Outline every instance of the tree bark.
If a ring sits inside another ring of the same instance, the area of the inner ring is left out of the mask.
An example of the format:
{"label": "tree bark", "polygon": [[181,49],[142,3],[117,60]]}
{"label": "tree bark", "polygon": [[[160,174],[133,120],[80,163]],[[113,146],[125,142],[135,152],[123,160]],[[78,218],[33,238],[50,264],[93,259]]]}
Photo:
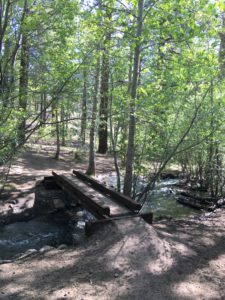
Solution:
{"label": "tree bark", "polygon": [[222,20],[222,29],[220,33],[219,31],[220,41],[219,57],[220,67],[220,77],[223,78],[224,78],[225,74],[225,30],[225,13],[223,13]]}
{"label": "tree bark", "polygon": [[60,127],[61,131],[60,129],[61,133],[61,144],[62,146],[66,146],[66,135],[65,124],[64,119],[65,121],[65,110],[63,104],[61,106],[61,129]]}
{"label": "tree bark", "polygon": [[[22,114],[18,128],[18,133],[19,143],[24,142],[25,140],[26,118],[27,103],[28,85],[28,78],[29,58],[29,52],[28,37],[26,29],[25,29],[22,34],[21,48],[20,69],[19,91],[19,108]],[[27,2],[26,0],[25,2],[25,11],[26,15],[28,13]]]}
{"label": "tree bark", "polygon": [[82,105],[81,123],[81,137],[80,135],[82,145],[86,144],[85,143],[86,132],[86,128],[87,124],[86,125],[87,119],[87,77],[86,60],[84,63],[83,80],[83,88]]}
{"label": "tree bark", "polygon": [[100,121],[98,135],[99,141],[98,152],[102,154],[106,153],[108,149],[108,94],[109,74],[109,59],[108,54],[109,54],[107,49],[105,49],[103,54],[102,61],[101,78],[100,99],[100,113],[99,111],[100,117]]}
{"label": "tree bark", "polygon": [[131,87],[130,102],[130,109],[129,126],[128,143],[126,157],[126,162],[124,182],[124,189],[123,191],[126,196],[131,196],[133,177],[133,167],[135,151],[134,147],[135,137],[135,129],[136,125],[135,112],[135,105],[137,93],[138,79],[139,77],[140,59],[141,44],[140,39],[142,34],[143,22],[143,14],[144,0],[138,0],[138,14],[137,21],[136,42],[136,46],[134,51],[133,70],[132,83]]}
{"label": "tree bark", "polygon": [[[117,177],[117,191],[120,192],[121,190],[121,179],[118,161],[117,148],[116,150],[117,146],[118,134],[120,126],[119,121],[118,123],[115,129],[115,126],[113,131],[113,127],[112,112],[113,92],[113,87],[112,87],[110,99],[110,116],[109,121],[110,119],[110,134],[112,146],[113,155],[114,163],[115,168]],[[112,80],[111,80],[112,82],[114,81]]]}
{"label": "tree bark", "polygon": [[[106,29],[105,38],[103,44],[102,64],[101,69],[101,76],[100,99],[100,104],[99,117],[100,121],[99,125],[98,136],[99,141],[98,150],[99,153],[104,154],[108,151],[108,116],[109,94],[109,46],[110,44],[112,31],[111,26],[112,15],[111,12],[106,11],[105,22]],[[102,7],[102,1],[100,1],[100,7]]]}
{"label": "tree bark", "polygon": [[100,56],[97,61],[96,71],[95,76],[95,82],[93,100],[92,111],[92,115],[90,133],[90,137],[89,156],[89,163],[88,168],[86,172],[86,174],[91,175],[95,175],[96,171],[95,164],[95,140],[96,122],[97,112],[97,108],[99,93],[99,85],[100,77],[99,79],[100,73]]}
{"label": "tree bark", "polygon": [[55,157],[53,157],[57,160],[59,159],[60,151],[60,133],[59,122],[58,109],[56,106],[55,111],[55,115],[56,125],[55,123],[56,127],[56,150]]}
{"label": "tree bark", "polygon": [[45,92],[41,93],[41,98],[40,113],[40,118],[42,123],[45,123],[47,118],[46,117],[46,104],[47,96]]}

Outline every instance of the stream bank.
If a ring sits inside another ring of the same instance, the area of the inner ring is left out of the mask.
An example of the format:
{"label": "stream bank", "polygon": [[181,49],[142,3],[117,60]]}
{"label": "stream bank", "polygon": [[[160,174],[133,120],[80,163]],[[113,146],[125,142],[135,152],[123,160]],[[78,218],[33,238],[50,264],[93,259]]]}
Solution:
{"label": "stream bank", "polygon": [[[155,222],[158,219],[168,219],[172,218],[176,219],[183,218],[188,218],[192,216],[199,216],[202,212],[192,207],[183,205],[177,201],[180,190],[180,183],[183,183],[178,177],[168,178],[164,175],[164,179],[163,179],[156,183],[155,188],[148,193],[147,197],[144,202],[143,207],[141,210],[142,213],[153,212]],[[97,177],[98,180],[102,182],[111,187],[116,188],[116,172],[111,172],[107,174],[102,174]],[[140,179],[136,184],[136,189],[137,193],[143,189],[147,184],[146,180]],[[121,184],[123,187],[123,178],[121,178]]]}
{"label": "stream bank", "polygon": [[39,299],[48,300],[62,299],[75,300],[118,300],[141,299],[146,300],[150,299],[165,300],[224,300],[225,264],[225,254],[224,250],[225,236],[224,222],[225,218],[224,210],[216,213],[206,220],[200,222],[196,220],[188,221],[168,221],[151,226],[140,220],[121,220],[114,224],[108,224],[91,237],[83,244],[65,249],[53,249],[22,259],[0,265],[0,299],[5,300],[11,299],[16,300],[35,300]]}
{"label": "stream bank", "polygon": [[[201,217],[182,220],[164,220],[155,223],[151,226],[142,221],[135,220],[119,221],[114,224],[108,224],[103,227],[83,243],[62,249],[51,248],[47,251],[37,252],[27,257],[0,265],[0,300],[25,300],[53,300],[57,299],[78,300],[121,300],[140,299],[147,300],[151,299],[164,300],[220,300],[225,299],[224,287],[225,277],[225,226],[225,211],[222,209],[211,214],[207,217]],[[18,204],[8,203],[2,204],[0,214],[18,206],[29,208],[34,205],[34,194],[32,190],[35,184],[35,178],[40,179],[51,174],[53,168],[59,172],[68,171],[72,169],[86,170],[86,165],[63,160],[56,161],[50,158],[51,152],[48,156],[44,150],[37,153],[26,152],[22,158],[18,159],[13,167],[10,179],[16,186],[18,193],[12,193],[8,201],[18,200]],[[113,160],[109,157],[97,156],[97,173],[102,174],[112,172]]]}
{"label": "stream bank", "polygon": [[[16,258],[24,252],[34,250],[38,251],[47,245],[56,248],[62,244],[71,245],[77,245],[85,241],[85,236],[84,229],[86,221],[94,220],[93,216],[79,206],[68,206],[70,202],[62,190],[57,185],[50,188],[45,189],[45,181],[37,181],[35,188],[35,201],[32,209],[21,211],[21,214],[10,214],[5,220],[5,225],[0,230],[0,243],[1,247],[0,256],[1,260]],[[202,213],[201,211],[182,205],[177,202],[177,187],[179,184],[179,179],[164,179],[157,184],[154,190],[150,192],[141,210],[141,213],[153,212],[155,221],[163,220],[197,217]],[[116,180],[111,173],[105,176],[105,180]],[[138,186],[144,186],[146,182],[141,181]],[[6,223],[14,223],[9,225]]]}

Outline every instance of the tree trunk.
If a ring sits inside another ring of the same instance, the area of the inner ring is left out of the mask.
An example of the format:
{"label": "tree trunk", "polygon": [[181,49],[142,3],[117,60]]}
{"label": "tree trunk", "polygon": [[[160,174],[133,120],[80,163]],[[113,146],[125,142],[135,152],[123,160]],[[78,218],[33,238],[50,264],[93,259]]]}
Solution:
{"label": "tree trunk", "polygon": [[60,125],[61,129],[60,127],[61,131],[60,129],[61,133],[61,145],[64,146],[66,145],[66,139],[65,141],[66,137],[65,122],[64,123],[65,117],[65,110],[63,104],[61,106],[61,127]]}
{"label": "tree trunk", "polygon": [[126,157],[125,177],[124,180],[124,195],[131,196],[133,177],[133,167],[135,151],[134,147],[136,119],[135,121],[135,106],[137,91],[139,73],[140,63],[140,55],[141,47],[140,38],[142,34],[143,20],[143,14],[144,0],[138,0],[138,13],[137,24],[136,41],[136,45],[134,53],[133,69],[132,84],[131,86],[130,111],[129,127],[128,142]]}
{"label": "tree trunk", "polygon": [[[120,126],[120,122],[118,120],[118,124],[113,128],[112,112],[113,94],[113,86],[112,86],[110,98],[110,119],[109,117],[110,125],[110,134],[112,147],[114,163],[115,168],[117,177],[117,191],[120,192],[121,190],[121,179],[119,167],[118,161],[117,148],[116,150],[117,146],[118,134]],[[111,82],[113,82],[113,78],[111,78]]]}
{"label": "tree trunk", "polygon": [[99,93],[99,85],[100,77],[99,79],[100,73],[100,56],[97,61],[96,71],[95,76],[95,82],[93,100],[92,111],[92,115],[90,133],[90,137],[89,156],[89,163],[88,168],[86,172],[86,174],[91,175],[95,175],[96,170],[95,167],[95,136],[96,124],[97,108]]}
{"label": "tree trunk", "polygon": [[220,41],[219,57],[220,67],[220,77],[223,78],[224,78],[225,74],[225,30],[225,13],[223,13],[222,20],[222,29],[220,33],[219,31]]}
{"label": "tree trunk", "polygon": [[55,111],[55,118],[56,126],[55,124],[56,128],[56,150],[55,157],[53,157],[57,160],[59,159],[60,151],[60,135],[59,120],[58,113],[58,109],[56,106]]}
{"label": "tree trunk", "polygon": [[208,141],[207,158],[205,174],[205,184],[208,191],[209,189],[211,196],[214,196],[214,182],[215,178],[214,174],[215,166],[214,162],[215,156],[215,136],[214,138],[215,124],[214,106],[213,87],[213,82],[211,79],[211,89],[210,102],[211,108],[210,123],[211,133]]}
{"label": "tree trunk", "polygon": [[108,149],[108,93],[109,73],[109,62],[108,51],[109,50],[105,49],[103,54],[102,61],[101,79],[100,98],[100,121],[98,134],[99,140],[98,152],[102,154],[106,153]]}
{"label": "tree trunk", "polygon": [[[100,108],[99,115],[100,121],[98,133],[99,143],[98,148],[98,152],[102,154],[106,153],[108,149],[108,114],[109,92],[109,43],[110,45],[112,31],[111,27],[112,13],[107,11],[106,14],[105,19],[106,33],[103,45],[102,63],[101,72],[101,76],[100,99]],[[100,6],[102,6],[102,1],[100,1]]]}
{"label": "tree trunk", "polygon": [[45,92],[44,92],[42,93],[41,94],[41,101],[40,110],[40,114],[41,122],[44,123],[46,122],[46,102],[47,96]]}
{"label": "tree trunk", "polygon": [[[0,64],[0,100],[2,104],[2,108],[6,108],[9,104],[8,98],[9,98],[11,86],[10,88],[10,81],[9,79],[13,69],[11,63],[11,53],[10,51],[12,47],[10,39],[7,36],[7,30],[10,20],[10,12],[12,3],[9,1],[5,2],[5,3],[1,1],[0,4],[0,57],[1,55]],[[1,113],[2,114],[4,113],[4,109]]]}
{"label": "tree trunk", "polygon": [[[123,141],[121,145],[122,146],[121,149],[122,153],[126,154],[127,146],[125,142],[126,142],[128,138],[128,134],[129,116],[129,103],[126,103],[124,107],[123,119],[121,123],[121,131],[120,136],[121,134],[120,141]],[[133,62],[133,55],[131,50],[130,49],[129,62],[128,78],[127,91],[127,95],[129,95],[130,96],[132,80]],[[122,155],[121,160],[121,166],[124,168],[126,164],[126,155]]]}
{"label": "tree trunk", "polygon": [[[222,176],[221,172],[222,168],[222,160],[220,150],[220,145],[218,141],[214,137],[214,131],[216,131],[218,127],[218,124],[216,116],[214,112],[214,108],[213,85],[213,81],[212,79],[211,88],[211,108],[212,112],[211,119],[211,128],[212,132],[210,142],[209,161],[209,165],[207,169],[209,174],[207,180],[208,186],[209,184],[211,196],[218,196],[220,190],[220,186],[222,183]],[[223,12],[222,19],[222,29],[219,33],[220,39],[219,59],[220,67],[220,72],[219,76],[223,81],[225,74],[225,31],[224,33],[225,25],[225,15]]]}
{"label": "tree trunk", "polygon": [[[19,110],[20,110],[22,114],[18,128],[18,133],[19,143],[23,143],[25,140],[26,119],[27,102],[28,82],[28,78],[29,58],[29,54],[28,37],[27,33],[24,29],[24,31],[22,35],[21,48],[20,69],[19,90]],[[28,11],[27,6],[25,9],[27,14]]]}
{"label": "tree trunk", "polygon": [[85,143],[86,131],[87,113],[87,76],[86,61],[85,64],[83,74],[83,88],[82,105],[81,123],[81,137],[80,135],[82,145],[86,144]]}

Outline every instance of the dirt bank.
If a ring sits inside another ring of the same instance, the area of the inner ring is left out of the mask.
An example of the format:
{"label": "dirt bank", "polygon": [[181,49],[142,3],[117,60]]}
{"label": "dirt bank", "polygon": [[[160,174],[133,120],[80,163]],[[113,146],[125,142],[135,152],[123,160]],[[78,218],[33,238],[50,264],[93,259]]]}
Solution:
{"label": "dirt bank", "polygon": [[[134,220],[121,221],[105,226],[88,239],[81,245],[62,250],[54,249],[41,254],[35,253],[27,258],[0,265],[0,299],[5,300],[11,299],[20,300],[38,299],[42,300],[53,299],[92,299],[151,299],[155,300],[194,299],[225,299],[224,283],[225,279],[225,211],[219,209],[206,220],[185,220],[165,222],[149,225],[142,220],[132,219]],[[74,163],[67,161],[52,162],[53,166],[47,163],[48,158],[44,156],[35,165],[34,160],[38,158],[31,153],[17,162],[24,177],[24,186],[21,182],[21,192],[29,190],[28,183],[32,186],[35,180],[33,171],[36,167],[36,175],[46,175],[52,167],[64,170],[75,168]],[[21,198],[27,206],[32,205],[32,193],[28,193]],[[15,174],[12,168],[12,179],[16,179]],[[41,162],[46,163],[46,167],[41,167]],[[19,178],[15,185],[19,186]],[[24,199],[28,194],[30,199]]]}
{"label": "dirt bank", "polygon": [[157,224],[150,226],[140,220],[120,221],[113,225],[108,225],[91,237],[82,245],[76,248],[72,247],[65,250],[52,250],[43,254],[35,254],[29,258],[0,266],[0,287],[1,299],[116,299],[221,299],[225,299],[224,287],[225,277],[225,231],[224,226],[225,212],[217,212],[213,217],[200,223],[193,221],[179,221],[168,224]]}

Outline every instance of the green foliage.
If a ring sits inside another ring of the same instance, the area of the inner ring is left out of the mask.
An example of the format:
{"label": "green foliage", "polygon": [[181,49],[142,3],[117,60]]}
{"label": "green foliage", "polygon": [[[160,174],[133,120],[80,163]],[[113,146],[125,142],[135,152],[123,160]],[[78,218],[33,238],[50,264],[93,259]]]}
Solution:
{"label": "green foliage", "polygon": [[[94,77],[96,63],[103,53],[103,48],[107,48],[109,53],[110,75],[109,91],[111,99],[111,107],[109,111],[112,122],[113,135],[116,141],[116,150],[122,163],[126,160],[130,97],[130,84],[134,49],[138,42],[141,46],[141,69],[135,109],[136,125],[135,148],[135,174],[146,174],[150,171],[147,166],[152,162],[158,171],[165,161],[179,163],[188,173],[191,169],[191,177],[200,180],[196,173],[201,173],[201,181],[209,181],[209,168],[214,176],[222,180],[222,175],[217,175],[215,169],[223,167],[225,142],[224,137],[224,79],[221,75],[221,39],[224,28],[222,17],[225,11],[224,1],[193,0],[164,0],[155,2],[151,7],[149,1],[145,1],[143,36],[137,40],[135,36],[138,1],[102,1],[101,5],[86,1],[72,0],[68,1],[58,0],[40,1],[28,1],[28,13],[24,13],[24,1],[9,1],[11,13],[7,16],[5,7],[2,11],[2,22],[7,19],[7,25],[0,44],[1,66],[0,107],[0,164],[4,164],[21,145],[18,135],[18,124],[26,118],[26,138],[36,132],[41,137],[55,134],[55,121],[54,110],[58,108],[61,135],[68,139],[79,137],[82,92],[83,86],[83,72],[87,69],[87,111],[88,115],[87,128],[90,123],[91,110],[94,88]],[[21,60],[21,36],[24,32],[28,34],[29,54],[28,99],[26,109],[21,109],[19,103]],[[109,42],[105,43],[105,37],[109,32],[112,36]],[[82,158],[84,153],[77,151],[76,160]],[[210,147],[214,148],[210,157]]]}

